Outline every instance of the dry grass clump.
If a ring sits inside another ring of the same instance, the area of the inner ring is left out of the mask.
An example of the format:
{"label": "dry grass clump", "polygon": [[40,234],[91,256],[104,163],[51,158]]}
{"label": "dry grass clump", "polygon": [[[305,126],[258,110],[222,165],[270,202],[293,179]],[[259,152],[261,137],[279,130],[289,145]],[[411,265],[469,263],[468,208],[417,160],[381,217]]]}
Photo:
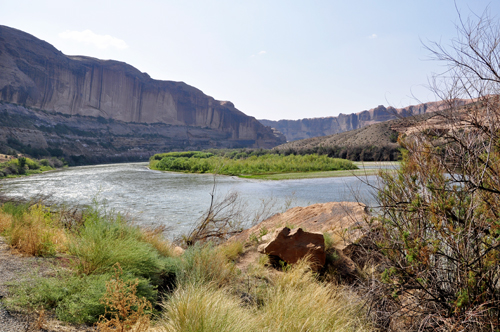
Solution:
{"label": "dry grass clump", "polygon": [[164,305],[163,326],[167,332],[204,332],[215,331],[220,332],[229,331],[234,332],[255,331],[255,319],[251,311],[242,307],[239,299],[230,294],[227,289],[219,288],[211,284],[190,284],[177,289]]}
{"label": "dry grass clump", "polygon": [[244,303],[244,296],[236,297],[231,285],[222,288],[214,283],[193,283],[182,285],[164,303],[165,312],[161,324],[168,332],[197,331],[278,331],[282,332],[307,331],[370,331],[374,330],[363,311],[360,299],[348,288],[325,283],[318,281],[305,261],[287,271],[276,275],[263,290],[259,291],[259,301]]}
{"label": "dry grass clump", "polygon": [[153,246],[160,255],[164,257],[171,257],[176,256],[174,250],[174,245],[163,236],[167,226],[162,225],[155,227],[141,228],[141,241],[148,243]]}
{"label": "dry grass clump", "polygon": [[237,273],[235,266],[227,257],[220,248],[215,246],[210,243],[202,244],[197,244],[187,249],[181,257],[171,261],[171,263],[176,265],[171,267],[175,272],[178,286],[181,287],[188,284],[214,284],[220,287],[226,286],[235,280]]}
{"label": "dry grass clump", "polygon": [[1,211],[0,212],[0,234],[4,233],[11,225],[13,222],[13,216],[8,214]]}
{"label": "dry grass clump", "polygon": [[67,239],[64,229],[60,226],[55,214],[51,213],[50,208],[44,206],[40,204],[34,204],[25,211],[21,213],[8,214],[2,211],[0,219],[0,231],[7,236],[10,245],[25,254],[35,256],[48,256],[53,255],[58,251],[66,251]]}
{"label": "dry grass clump", "polygon": [[368,331],[373,330],[362,311],[362,303],[356,294],[346,287],[320,282],[316,279],[304,260],[295,266],[289,271],[278,276],[274,282],[274,286],[269,288],[266,297],[259,319],[259,331]]}
{"label": "dry grass clump", "polygon": [[231,241],[233,242],[228,242],[220,246],[219,250],[221,251],[221,252],[228,260],[233,261],[237,259],[243,252],[243,243],[239,241]]}

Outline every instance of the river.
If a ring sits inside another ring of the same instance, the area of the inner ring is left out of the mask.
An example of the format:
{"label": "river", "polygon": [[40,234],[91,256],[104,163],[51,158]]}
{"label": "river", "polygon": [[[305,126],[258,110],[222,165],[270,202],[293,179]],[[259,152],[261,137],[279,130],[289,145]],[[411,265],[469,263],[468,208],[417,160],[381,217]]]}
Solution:
{"label": "river", "polygon": [[[210,174],[190,174],[154,171],[147,168],[147,163],[128,163],[77,167],[25,177],[0,180],[0,190],[4,196],[30,198],[40,195],[49,196],[51,201],[71,205],[88,205],[95,199],[106,204],[107,208],[127,214],[137,224],[163,224],[168,227],[171,238],[188,232],[210,204],[211,193],[214,183],[214,176]],[[271,181],[244,179],[228,176],[216,176],[217,197],[222,197],[231,191],[237,191],[241,200],[246,206],[245,210],[255,214],[266,202],[273,212],[282,212],[285,208],[334,201],[353,201],[358,200],[369,205],[374,205],[373,190],[364,181],[375,183],[377,177],[371,176],[360,179],[356,177],[348,177]]]}

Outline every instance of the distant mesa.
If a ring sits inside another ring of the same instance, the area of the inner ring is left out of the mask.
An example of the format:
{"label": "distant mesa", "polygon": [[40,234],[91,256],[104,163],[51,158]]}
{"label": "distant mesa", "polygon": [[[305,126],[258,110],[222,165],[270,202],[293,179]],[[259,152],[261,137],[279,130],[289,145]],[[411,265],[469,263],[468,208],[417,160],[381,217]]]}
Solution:
{"label": "distant mesa", "polygon": [[[193,130],[198,137],[203,136],[206,141],[199,146],[244,147],[268,148],[284,143],[284,139],[252,117],[248,116],[236,109],[232,102],[215,100],[198,89],[183,82],[153,80],[150,76],[123,62],[97,59],[84,56],[67,56],[48,43],[22,31],[4,26],[0,26],[0,101],[28,108],[66,115],[91,117],[117,121],[124,124],[133,123],[146,125],[157,124],[180,127],[185,127],[183,131]],[[178,146],[169,146],[175,149],[183,149],[193,145],[188,139]],[[51,120],[44,115],[44,120],[50,125]],[[15,108],[9,107],[9,113],[16,112]],[[55,122],[61,122],[60,116]],[[21,140],[14,134],[14,139]],[[142,135],[147,133],[141,129]]]}

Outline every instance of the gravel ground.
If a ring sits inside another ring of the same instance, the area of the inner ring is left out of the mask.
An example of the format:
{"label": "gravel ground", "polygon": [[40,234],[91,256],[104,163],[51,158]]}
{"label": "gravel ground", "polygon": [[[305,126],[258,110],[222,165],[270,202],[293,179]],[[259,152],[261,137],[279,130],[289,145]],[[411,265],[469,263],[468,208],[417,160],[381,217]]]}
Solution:
{"label": "gravel ground", "polygon": [[[35,272],[40,275],[49,275],[54,273],[54,269],[55,259],[31,257],[24,257],[18,254],[7,245],[2,237],[0,237],[0,300],[8,296],[8,288],[5,283],[24,280]],[[96,331],[93,327],[83,326],[74,326],[65,324],[55,319],[49,315],[40,320],[42,327],[39,327],[39,315],[36,313],[27,313],[9,312],[5,307],[1,300],[0,302],[0,332],[27,332],[36,331],[57,332],[61,331],[66,332],[79,332]]]}

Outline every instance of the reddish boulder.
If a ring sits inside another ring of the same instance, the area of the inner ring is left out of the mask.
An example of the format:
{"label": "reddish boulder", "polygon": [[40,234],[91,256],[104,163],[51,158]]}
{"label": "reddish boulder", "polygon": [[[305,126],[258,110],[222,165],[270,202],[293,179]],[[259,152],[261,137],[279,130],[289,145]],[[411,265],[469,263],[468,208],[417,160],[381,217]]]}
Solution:
{"label": "reddish boulder", "polygon": [[278,257],[282,260],[290,264],[295,263],[309,254],[314,269],[317,270],[324,266],[326,258],[324,239],[323,234],[319,233],[306,232],[299,228],[291,230],[287,227],[277,229],[274,233],[273,237],[269,242],[259,246],[258,251],[262,253]]}

